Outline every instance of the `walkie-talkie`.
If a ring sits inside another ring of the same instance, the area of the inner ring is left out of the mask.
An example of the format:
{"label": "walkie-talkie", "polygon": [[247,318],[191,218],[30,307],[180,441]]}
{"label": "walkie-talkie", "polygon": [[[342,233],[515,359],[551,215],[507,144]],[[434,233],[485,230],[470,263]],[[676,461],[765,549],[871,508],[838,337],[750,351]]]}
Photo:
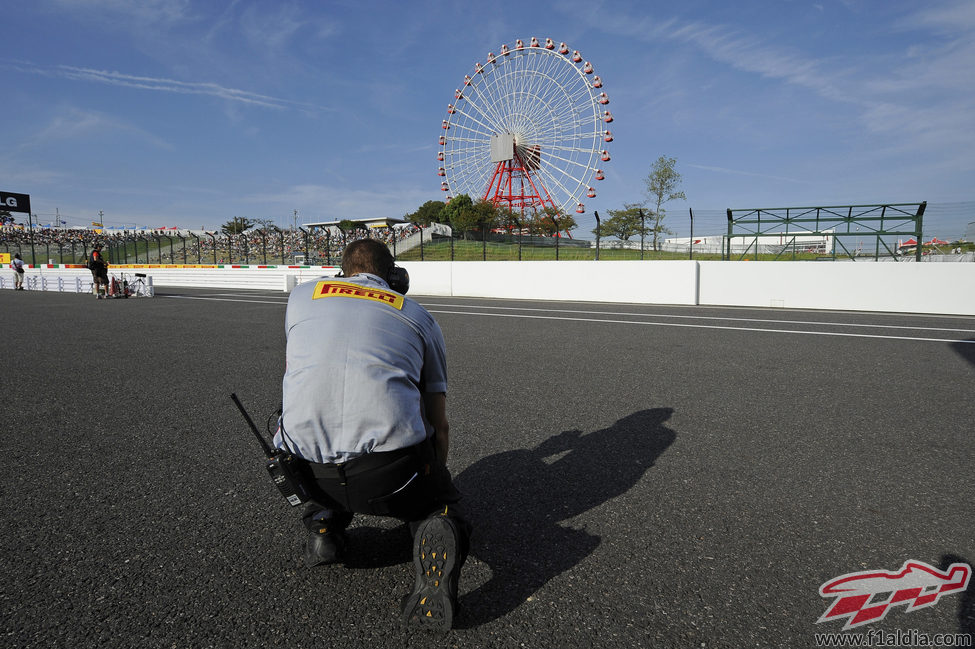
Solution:
{"label": "walkie-talkie", "polygon": [[265,440],[234,392],[231,397],[260,443],[266,456],[265,466],[272,480],[291,506],[297,506],[312,499],[295,463],[295,457],[285,450],[274,448]]}

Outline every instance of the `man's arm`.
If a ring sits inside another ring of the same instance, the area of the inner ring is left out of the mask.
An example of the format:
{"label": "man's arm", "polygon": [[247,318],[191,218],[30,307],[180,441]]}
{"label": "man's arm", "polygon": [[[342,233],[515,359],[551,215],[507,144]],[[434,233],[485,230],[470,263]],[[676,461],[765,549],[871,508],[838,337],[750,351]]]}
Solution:
{"label": "man's arm", "polygon": [[434,446],[436,455],[439,460],[446,464],[449,447],[449,426],[446,415],[446,393],[423,393],[425,415],[434,429]]}

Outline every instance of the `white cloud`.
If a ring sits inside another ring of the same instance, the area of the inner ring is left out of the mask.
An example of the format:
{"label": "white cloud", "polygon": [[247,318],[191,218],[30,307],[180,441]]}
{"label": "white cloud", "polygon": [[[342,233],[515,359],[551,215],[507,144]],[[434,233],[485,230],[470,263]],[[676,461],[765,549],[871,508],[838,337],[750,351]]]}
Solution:
{"label": "white cloud", "polygon": [[126,17],[140,23],[176,22],[185,19],[188,15],[191,0],[53,0],[53,4],[64,10],[71,10],[90,18],[94,13],[111,14],[116,21],[119,16]]}
{"label": "white cloud", "polygon": [[65,173],[39,168],[25,167],[22,161],[6,161],[0,161],[0,177],[4,179],[5,188],[11,191],[20,192],[19,188],[43,186],[49,186],[61,183],[66,177]]}
{"label": "white cloud", "polygon": [[[239,20],[239,27],[243,35],[252,46],[259,50],[269,51],[275,53],[287,48],[292,42],[298,32],[309,25],[298,8],[293,5],[274,5],[274,11],[261,11],[257,5],[251,4],[242,11]],[[330,29],[329,25],[319,25],[315,30],[318,36],[329,33]]]}
{"label": "white cloud", "polygon": [[280,194],[254,194],[244,197],[245,202],[257,206],[266,206],[272,213],[283,213],[298,209],[303,221],[334,218],[402,215],[413,211],[420,205],[430,199],[430,191],[410,185],[402,188],[384,186],[380,189],[351,189],[345,186],[302,184],[283,189]]}
{"label": "white cloud", "polygon": [[208,82],[188,82],[171,79],[133,75],[114,71],[99,70],[62,65],[56,68],[56,73],[67,78],[147,90],[185,94],[209,95],[223,99],[271,108],[280,109],[290,105],[298,105],[294,102],[243,90],[231,88]]}
{"label": "white cloud", "polygon": [[174,148],[171,143],[143,129],[124,121],[103,113],[71,107],[56,116],[42,129],[21,144],[21,149],[45,145],[52,142],[74,139],[114,132],[131,135],[142,141],[159,148],[170,150]]}
{"label": "white cloud", "polygon": [[975,86],[967,81],[975,77],[975,2],[953,2],[924,6],[911,17],[889,26],[889,30],[926,29],[941,32],[940,40],[924,39],[927,48],[913,48],[910,34],[904,34],[905,46],[901,57],[863,52],[852,64],[850,55],[824,59],[808,56],[799,49],[768,42],[758,33],[746,32],[742,28],[673,19],[663,21],[604,11],[600,13],[600,23],[607,31],[648,42],[664,39],[688,44],[715,61],[740,71],[806,88],[832,103],[849,105],[868,132],[899,140],[899,145],[931,152],[942,146],[941,156],[971,165],[971,150],[975,145]]}
{"label": "white cloud", "polygon": [[69,79],[144,90],[179,94],[211,96],[233,102],[275,109],[294,108],[313,112],[327,110],[322,107],[222,85],[211,82],[192,82],[160,77],[129,74],[117,71],[103,70],[67,65],[61,65],[50,67],[42,67],[29,62],[7,60],[0,63],[4,67],[22,72],[47,76],[56,76]]}
{"label": "white cloud", "polygon": [[826,72],[822,61],[803,56],[801,52],[785,50],[777,46],[764,44],[761,37],[726,26],[705,24],[697,22],[687,23],[669,21],[655,26],[654,32],[656,37],[682,41],[690,44],[717,62],[723,63],[741,71],[757,74],[765,78],[777,79],[808,88],[827,98],[849,100],[848,95],[836,87],[834,79],[837,71]]}
{"label": "white cloud", "polygon": [[811,184],[810,181],[785,177],[779,176],[756,173],[713,166],[693,164],[688,163],[686,166],[707,171],[726,174],[737,175],[761,178],[804,184]]}
{"label": "white cloud", "polygon": [[955,0],[946,4],[924,3],[918,3],[919,10],[904,20],[899,24],[905,29],[914,29],[920,24],[950,33],[955,33],[966,30],[975,30],[975,4],[968,0]]}

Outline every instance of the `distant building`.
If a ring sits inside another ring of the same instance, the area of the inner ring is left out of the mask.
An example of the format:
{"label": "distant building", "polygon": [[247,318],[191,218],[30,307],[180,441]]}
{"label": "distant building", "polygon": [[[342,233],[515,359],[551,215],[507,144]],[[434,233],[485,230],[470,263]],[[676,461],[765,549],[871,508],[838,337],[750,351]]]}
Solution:
{"label": "distant building", "polygon": [[[359,224],[371,229],[382,228],[388,228],[406,223],[404,219],[392,217],[373,217],[371,218],[358,218],[346,219],[354,223]],[[335,219],[330,221],[312,222],[302,224],[306,227],[337,228],[342,219]]]}
{"label": "distant building", "polygon": [[[768,254],[776,254],[793,248],[798,252],[826,254],[832,252],[834,245],[834,228],[818,233],[773,233],[733,237],[730,248],[733,253],[751,250]],[[711,253],[722,252],[727,249],[727,235],[714,235],[696,236],[692,239],[688,237],[668,238],[663,242],[661,249],[667,251],[686,251],[692,244],[694,252],[706,252]],[[639,242],[627,242],[627,247],[639,247]]]}

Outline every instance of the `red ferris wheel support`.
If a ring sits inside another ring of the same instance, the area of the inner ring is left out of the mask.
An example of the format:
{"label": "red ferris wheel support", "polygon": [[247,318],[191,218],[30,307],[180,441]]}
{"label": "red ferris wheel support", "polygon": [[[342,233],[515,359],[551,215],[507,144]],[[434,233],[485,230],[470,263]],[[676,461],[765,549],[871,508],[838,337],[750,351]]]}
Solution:
{"label": "red ferris wheel support", "polygon": [[542,209],[549,207],[556,211],[557,206],[549,193],[538,179],[533,176],[532,171],[538,169],[539,152],[535,146],[527,153],[528,163],[526,163],[516,149],[511,159],[498,161],[490,182],[482,198],[486,201],[490,200],[495,206],[502,205],[523,215],[526,209]]}

